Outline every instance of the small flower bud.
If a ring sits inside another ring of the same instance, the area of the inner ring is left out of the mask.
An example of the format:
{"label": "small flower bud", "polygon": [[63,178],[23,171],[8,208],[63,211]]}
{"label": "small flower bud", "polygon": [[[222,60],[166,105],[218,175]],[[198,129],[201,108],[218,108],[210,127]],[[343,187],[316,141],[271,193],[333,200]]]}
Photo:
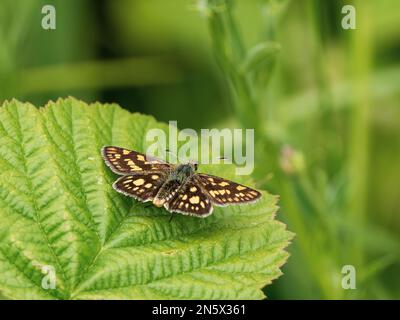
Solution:
{"label": "small flower bud", "polygon": [[304,157],[303,153],[294,149],[294,148],[289,145],[284,145],[281,150],[281,155],[279,163],[281,168],[286,175],[291,175],[296,174],[304,170],[305,164]]}

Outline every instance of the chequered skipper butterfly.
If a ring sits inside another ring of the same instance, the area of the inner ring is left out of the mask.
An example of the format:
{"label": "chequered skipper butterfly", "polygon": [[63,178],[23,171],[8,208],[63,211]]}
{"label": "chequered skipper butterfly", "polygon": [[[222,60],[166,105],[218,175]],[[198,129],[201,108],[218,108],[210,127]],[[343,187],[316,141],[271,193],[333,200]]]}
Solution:
{"label": "chequered skipper butterfly", "polygon": [[123,148],[112,146],[104,146],[102,150],[102,155],[105,162],[111,169],[115,173],[122,176],[114,182],[113,187],[116,191],[144,202],[152,201],[155,206],[160,207],[164,206],[169,212],[178,212],[185,215],[190,215],[198,217],[206,217],[212,213],[213,205],[222,206],[254,202],[261,198],[261,193],[248,187],[219,177],[201,173],[197,173],[197,164],[188,163],[175,165],[141,153]]}

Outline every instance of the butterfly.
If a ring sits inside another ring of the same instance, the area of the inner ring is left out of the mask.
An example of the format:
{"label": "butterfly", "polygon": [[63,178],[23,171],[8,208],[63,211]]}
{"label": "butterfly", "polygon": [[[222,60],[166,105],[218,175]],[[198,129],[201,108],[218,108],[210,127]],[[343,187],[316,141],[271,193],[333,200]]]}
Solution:
{"label": "butterfly", "polygon": [[208,217],[213,211],[213,205],[222,206],[255,202],[261,198],[261,193],[251,188],[217,176],[197,172],[198,165],[195,163],[171,164],[159,159],[138,152],[115,146],[104,146],[101,151],[105,163],[115,173],[122,176],[113,183],[113,188],[118,192],[144,202],[152,201],[155,206],[164,207],[171,213],[175,212],[198,217]]}

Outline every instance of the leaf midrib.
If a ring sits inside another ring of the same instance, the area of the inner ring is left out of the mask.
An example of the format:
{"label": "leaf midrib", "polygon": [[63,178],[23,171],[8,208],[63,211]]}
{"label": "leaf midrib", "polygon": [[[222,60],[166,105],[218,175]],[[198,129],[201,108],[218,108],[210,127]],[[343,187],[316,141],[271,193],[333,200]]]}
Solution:
{"label": "leaf midrib", "polygon": [[[72,296],[77,289],[82,285],[82,281],[87,273],[91,270],[92,266],[94,266],[97,259],[101,254],[105,250],[107,250],[106,245],[109,240],[119,229],[125,222],[128,217],[129,219],[129,211],[123,217],[115,228],[110,232],[105,234],[104,240],[101,239],[98,233],[97,233],[100,243],[100,247],[98,251],[93,258],[84,269],[79,280],[74,287],[74,288],[70,294]],[[112,112],[111,123],[108,127],[109,127],[109,135],[108,139],[111,143],[113,140],[113,131],[115,116],[115,108],[112,108]],[[147,128],[150,124],[152,118],[148,118],[145,127]],[[132,203],[129,210],[131,211],[135,204],[132,199]],[[144,146],[144,139],[142,139],[142,150]],[[103,122],[106,123],[106,121],[101,117]],[[97,126],[97,122],[95,120],[94,124]],[[114,201],[111,197],[109,201]],[[117,207],[114,203],[115,209]]]}

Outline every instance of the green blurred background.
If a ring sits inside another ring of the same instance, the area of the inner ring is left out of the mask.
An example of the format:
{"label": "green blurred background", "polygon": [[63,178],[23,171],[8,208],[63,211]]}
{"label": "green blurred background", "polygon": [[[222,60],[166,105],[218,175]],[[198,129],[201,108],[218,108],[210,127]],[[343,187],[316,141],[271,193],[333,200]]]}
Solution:
{"label": "green blurred background", "polygon": [[[400,298],[400,194],[399,189],[400,165],[400,2],[396,0],[235,0],[58,0],[0,0],[0,102],[13,97],[42,106],[49,100],[71,95],[88,102],[116,102],[127,109],[153,115],[160,121],[177,120],[180,128],[206,128],[243,127],[256,129],[256,167],[253,177],[257,186],[280,196],[279,219],[285,221],[296,236],[289,249],[291,256],[283,269],[284,275],[264,290],[268,297],[274,299],[371,299]],[[341,287],[342,267],[349,264],[357,269],[357,290],[345,290]],[[345,30],[341,27],[342,7],[347,4],[355,5],[357,30]],[[52,3],[56,9],[56,30],[43,30],[41,8]]]}

